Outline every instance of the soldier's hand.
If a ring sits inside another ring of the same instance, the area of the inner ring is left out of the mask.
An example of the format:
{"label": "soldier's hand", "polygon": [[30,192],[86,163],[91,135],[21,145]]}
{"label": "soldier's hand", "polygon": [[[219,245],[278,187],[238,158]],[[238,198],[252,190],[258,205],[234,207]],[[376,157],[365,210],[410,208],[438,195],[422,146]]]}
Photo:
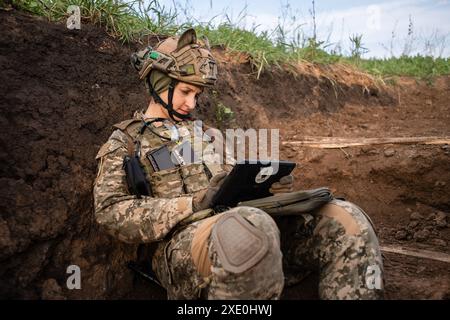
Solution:
{"label": "soldier's hand", "polygon": [[193,211],[195,212],[206,209],[211,207],[214,196],[220,188],[224,181],[226,176],[227,176],[227,172],[223,172],[214,176],[210,181],[208,188],[194,193],[193,200]]}
{"label": "soldier's hand", "polygon": [[283,177],[279,180],[279,181],[272,184],[269,190],[272,194],[284,193],[288,193],[293,191],[294,178],[293,175],[288,175]]}

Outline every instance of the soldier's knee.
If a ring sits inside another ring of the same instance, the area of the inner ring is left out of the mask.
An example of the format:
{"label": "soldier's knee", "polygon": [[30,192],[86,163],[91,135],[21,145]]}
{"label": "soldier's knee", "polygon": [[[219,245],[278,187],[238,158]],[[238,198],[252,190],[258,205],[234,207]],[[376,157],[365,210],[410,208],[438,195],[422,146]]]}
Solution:
{"label": "soldier's knee", "polygon": [[[319,289],[322,298],[343,299],[376,299],[383,295],[383,264],[379,244],[370,219],[364,211],[356,205],[350,202],[338,200],[333,200],[318,212],[320,218],[314,232],[319,241],[322,261],[327,267],[323,269],[322,279]],[[356,283],[353,279],[359,279]]]}
{"label": "soldier's knee", "polygon": [[230,287],[226,290],[234,291],[238,289],[243,291],[234,293],[241,298],[279,298],[284,284],[284,277],[282,267],[282,258],[278,228],[272,218],[267,214],[259,209],[247,207],[242,207],[231,210],[215,223],[211,236],[211,243],[216,258],[212,269],[217,282],[236,283],[237,288]]}
{"label": "soldier's knee", "polygon": [[378,241],[375,233],[373,224],[370,218],[359,206],[347,201],[337,200],[333,200],[328,204],[321,208],[318,213],[322,218],[319,223],[316,232],[320,232],[319,229],[330,229],[339,232],[343,230],[345,235],[350,236],[356,236],[365,242],[372,243],[378,247]]}

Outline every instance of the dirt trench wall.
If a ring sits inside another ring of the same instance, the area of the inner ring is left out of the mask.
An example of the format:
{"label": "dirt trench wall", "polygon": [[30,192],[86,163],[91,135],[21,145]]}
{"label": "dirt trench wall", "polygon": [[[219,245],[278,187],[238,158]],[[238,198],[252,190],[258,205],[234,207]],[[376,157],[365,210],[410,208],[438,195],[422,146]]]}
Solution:
{"label": "dirt trench wall", "polygon": [[[145,103],[145,96],[127,60],[129,49],[121,47],[95,28],[84,26],[82,32],[71,32],[60,25],[56,25],[15,13],[1,12],[1,92],[1,184],[2,192],[0,233],[1,237],[0,297],[33,298],[59,296],[78,298],[121,296],[129,289],[131,276],[121,264],[134,256],[135,248],[113,240],[100,231],[94,222],[91,191],[96,168],[93,160],[100,145],[109,135],[109,126],[130,114],[130,110]],[[79,265],[82,273],[82,290],[64,290],[67,276],[66,269],[71,264]]]}
{"label": "dirt trench wall", "polygon": [[[68,31],[63,24],[55,24],[14,11],[0,11],[0,123],[1,200],[0,209],[0,298],[36,299],[67,298],[72,299],[129,297],[135,286],[133,275],[125,266],[126,261],[136,258],[136,246],[122,243],[103,233],[96,224],[93,214],[92,184],[96,173],[95,154],[111,133],[111,125],[131,116],[133,111],[144,108],[149,101],[144,87],[129,63],[129,55],[138,47],[134,45],[122,45],[97,28],[82,24],[82,31]],[[210,91],[202,99],[199,114],[214,123],[216,119],[215,106],[219,101],[231,108],[236,114],[234,125],[246,127],[270,125],[271,117],[290,117],[292,113],[301,114],[324,110],[335,111],[347,100],[361,99],[369,104],[373,101],[379,104],[383,95],[363,93],[362,87],[341,84],[339,99],[328,81],[307,74],[297,77],[279,71],[263,74],[260,80],[256,80],[248,63],[229,65],[224,60],[220,64],[221,78],[216,92]],[[82,290],[68,290],[66,268],[75,264],[81,268]],[[151,290],[145,294],[147,298],[164,298],[163,293]],[[386,103],[393,102],[389,96]]]}

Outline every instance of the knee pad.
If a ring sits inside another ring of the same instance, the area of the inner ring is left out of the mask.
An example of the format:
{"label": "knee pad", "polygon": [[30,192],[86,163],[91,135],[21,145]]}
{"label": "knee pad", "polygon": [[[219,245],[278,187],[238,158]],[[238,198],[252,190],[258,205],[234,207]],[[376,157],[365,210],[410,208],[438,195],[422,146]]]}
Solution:
{"label": "knee pad", "polygon": [[258,209],[252,208],[241,207],[226,214],[217,221],[211,233],[211,239],[216,249],[218,257],[222,265],[225,270],[234,273],[241,273],[250,269],[267,256],[269,251],[279,250],[279,237],[276,225],[269,215]]}

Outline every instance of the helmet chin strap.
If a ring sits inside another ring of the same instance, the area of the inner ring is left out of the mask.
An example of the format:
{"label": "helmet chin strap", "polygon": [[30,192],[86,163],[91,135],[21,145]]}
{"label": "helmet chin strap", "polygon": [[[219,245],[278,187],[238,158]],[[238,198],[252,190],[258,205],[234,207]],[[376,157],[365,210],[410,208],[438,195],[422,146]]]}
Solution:
{"label": "helmet chin strap", "polygon": [[[173,96],[175,88],[175,87],[178,82],[176,79],[172,79],[168,90],[168,103],[165,103],[154,89],[150,82],[149,75],[146,79],[146,80],[149,90],[150,93],[157,103],[161,104],[168,112],[169,115],[172,120],[176,122],[179,122],[183,120],[191,120],[192,118],[190,114],[181,114],[174,110],[173,105]],[[177,120],[173,117],[175,116],[182,120]]]}

